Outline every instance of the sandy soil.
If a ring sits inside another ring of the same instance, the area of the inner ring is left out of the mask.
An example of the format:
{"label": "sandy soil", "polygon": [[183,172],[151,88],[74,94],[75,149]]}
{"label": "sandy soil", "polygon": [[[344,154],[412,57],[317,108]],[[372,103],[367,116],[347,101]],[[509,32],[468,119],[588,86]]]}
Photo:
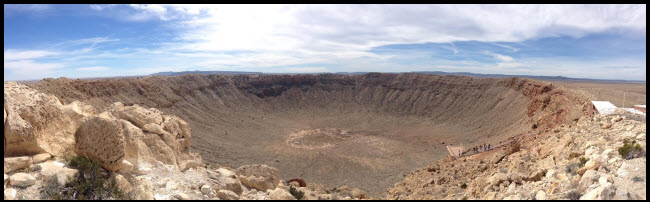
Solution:
{"label": "sandy soil", "polygon": [[619,107],[623,106],[625,100],[625,107],[633,107],[633,105],[646,105],[646,83],[627,83],[605,82],[553,82],[571,89],[581,90],[592,96],[594,100],[605,100],[610,102]]}

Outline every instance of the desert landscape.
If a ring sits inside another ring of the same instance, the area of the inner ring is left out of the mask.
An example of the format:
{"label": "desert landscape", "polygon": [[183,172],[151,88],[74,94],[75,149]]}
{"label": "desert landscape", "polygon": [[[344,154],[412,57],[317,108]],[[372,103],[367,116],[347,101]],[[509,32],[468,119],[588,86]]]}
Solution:
{"label": "desert landscape", "polygon": [[[239,75],[235,76],[215,75],[187,75],[175,77],[157,76],[140,78],[89,80],[51,79],[29,84],[34,89],[57,96],[65,104],[77,100],[92,104],[101,110],[114,102],[156,108],[184,119],[192,126],[193,137],[192,150],[200,153],[204,161],[234,167],[256,163],[262,163],[279,168],[282,179],[302,178],[307,181],[336,186],[346,185],[367,190],[371,195],[378,196],[414,168],[421,167],[448,155],[445,145],[496,143],[510,136],[548,128],[560,123],[568,123],[581,116],[586,100],[564,92],[549,83],[522,79],[473,79],[468,77],[413,74],[375,74],[353,76],[328,74],[318,75]],[[346,135],[329,134],[311,130],[325,130],[329,129],[348,131]],[[294,139],[293,134],[303,132],[302,136]],[[560,99],[569,101],[560,103],[554,101]],[[553,97],[551,101],[542,102]]]}
{"label": "desert landscape", "polygon": [[583,82],[575,81],[556,81],[555,83],[566,87],[567,88],[581,90],[590,94],[592,100],[602,100],[609,101],[613,104],[619,107],[625,107],[630,108],[634,105],[646,105],[646,83],[638,82],[599,82],[591,81],[593,82],[581,81]]}
{"label": "desert landscape", "polygon": [[646,4],[540,5],[423,4],[413,5],[373,4],[31,4],[4,4],[4,200],[468,200],[646,200]]}

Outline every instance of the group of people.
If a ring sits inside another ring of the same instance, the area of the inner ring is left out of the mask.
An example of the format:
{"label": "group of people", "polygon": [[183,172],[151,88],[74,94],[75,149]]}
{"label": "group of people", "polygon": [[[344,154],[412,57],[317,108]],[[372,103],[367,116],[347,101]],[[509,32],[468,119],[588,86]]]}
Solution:
{"label": "group of people", "polygon": [[491,149],[491,144],[481,144],[483,145],[476,146],[471,149],[476,153],[486,151]]}

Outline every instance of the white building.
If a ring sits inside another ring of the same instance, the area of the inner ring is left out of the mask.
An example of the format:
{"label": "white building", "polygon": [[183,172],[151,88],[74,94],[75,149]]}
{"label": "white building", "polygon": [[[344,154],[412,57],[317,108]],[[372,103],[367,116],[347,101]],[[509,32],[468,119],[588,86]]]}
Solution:
{"label": "white building", "polygon": [[608,101],[592,101],[593,108],[592,109],[594,114],[596,113],[604,115],[606,115],[614,113],[617,108],[617,107]]}

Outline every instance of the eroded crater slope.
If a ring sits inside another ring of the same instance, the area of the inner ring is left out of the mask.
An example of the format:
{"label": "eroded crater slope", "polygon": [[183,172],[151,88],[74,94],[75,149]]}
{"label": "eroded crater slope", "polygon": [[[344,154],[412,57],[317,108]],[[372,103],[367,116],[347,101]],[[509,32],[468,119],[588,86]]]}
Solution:
{"label": "eroded crater slope", "polygon": [[[477,79],[468,77],[415,74],[387,74],[372,73],[363,75],[320,74],[316,75],[186,75],[173,77],[159,76],[136,78],[89,80],[48,79],[28,85],[40,91],[57,96],[65,104],[79,99],[104,110],[115,102],[153,107],[186,120],[192,127],[192,150],[200,153],[206,162],[214,162],[232,167],[260,163],[279,168],[282,179],[303,178],[308,181],[338,186],[346,185],[365,189],[372,195],[380,195],[414,168],[423,167],[447,155],[445,145],[462,143],[468,145],[497,142],[513,135],[548,129],[560,124],[573,122],[586,112],[588,100],[584,96],[546,82],[515,78],[501,79]],[[316,135],[298,137],[301,132],[319,131]]]}

